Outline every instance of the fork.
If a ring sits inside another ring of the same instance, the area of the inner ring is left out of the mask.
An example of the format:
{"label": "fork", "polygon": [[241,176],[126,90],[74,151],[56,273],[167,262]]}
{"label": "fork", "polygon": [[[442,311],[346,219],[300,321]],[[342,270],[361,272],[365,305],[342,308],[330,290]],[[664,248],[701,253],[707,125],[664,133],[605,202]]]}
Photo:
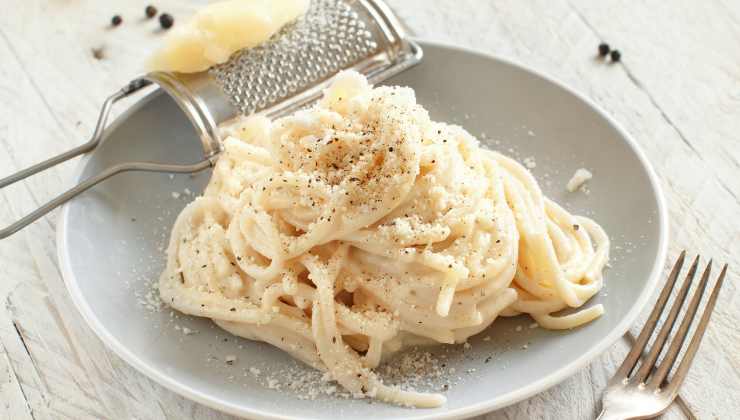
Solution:
{"label": "fork", "polygon": [[728,268],[726,263],[717,280],[689,344],[685,351],[675,372],[668,379],[668,375],[677,361],[707,285],[711,270],[712,261],[710,260],[703,272],[700,283],[694,292],[691,301],[678,329],[671,339],[670,344],[661,361],[657,360],[666,344],[683,305],[685,301],[699,265],[699,255],[695,258],[674,300],[669,313],[647,353],[645,349],[654,331],[667,306],[667,302],[678,279],[687,251],[683,251],[677,260],[659,297],[654,308],[635,343],[617,371],[608,383],[602,402],[602,411],[597,420],[615,420],[652,418],[664,412],[676,397],[699,347],[714,308]]}

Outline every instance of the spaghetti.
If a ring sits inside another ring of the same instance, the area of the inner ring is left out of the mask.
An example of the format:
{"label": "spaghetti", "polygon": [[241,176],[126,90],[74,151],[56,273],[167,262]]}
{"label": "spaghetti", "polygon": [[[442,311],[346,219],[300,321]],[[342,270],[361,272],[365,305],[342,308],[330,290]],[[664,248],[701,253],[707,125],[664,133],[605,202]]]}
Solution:
{"label": "spaghetti", "polygon": [[552,314],[566,308],[578,308],[602,288],[602,271],[608,259],[609,241],[601,227],[588,218],[572,215],[544,196],[531,174],[514,160],[480,147],[476,139],[459,127],[431,121],[408,87],[371,87],[359,73],[344,72],[337,77],[320,102],[312,108],[275,121],[258,116],[241,119],[223,128],[224,148],[205,193],[185,208],[174,225],[168,250],[167,267],[160,280],[160,295],[167,304],[184,313],[213,319],[216,324],[235,335],[272,344],[313,367],[322,370],[355,395],[416,407],[434,407],[444,404],[445,396],[407,391],[384,385],[373,371],[386,355],[402,348],[409,340],[460,344],[490,325],[500,315],[530,314],[544,328],[570,329],[591,321],[604,313],[601,304],[561,317]]}

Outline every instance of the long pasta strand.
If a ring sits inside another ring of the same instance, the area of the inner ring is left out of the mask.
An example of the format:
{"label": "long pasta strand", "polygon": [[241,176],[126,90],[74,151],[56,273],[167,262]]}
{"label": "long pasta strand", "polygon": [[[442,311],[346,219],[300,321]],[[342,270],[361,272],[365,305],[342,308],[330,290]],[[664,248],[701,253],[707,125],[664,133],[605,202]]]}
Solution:
{"label": "long pasta strand", "polygon": [[[544,328],[570,329],[592,321],[604,312],[602,305],[581,308],[603,285],[602,271],[609,258],[609,240],[603,229],[591,219],[573,215],[545,197],[531,174],[514,160],[483,148],[463,128],[432,122],[410,89],[385,87],[372,89],[363,77],[352,72],[339,75],[320,104],[274,122],[258,116],[236,121],[223,130],[229,135],[205,194],[186,206],[174,225],[168,249],[167,266],[159,282],[162,301],[187,314],[206,317],[233,334],[270,343],[315,368],[326,372],[354,395],[417,407],[434,407],[444,404],[445,397],[386,386],[374,373],[389,348],[398,348],[408,336],[441,343],[463,343],[500,317],[528,313]],[[578,308],[564,317],[555,313],[566,308]]]}

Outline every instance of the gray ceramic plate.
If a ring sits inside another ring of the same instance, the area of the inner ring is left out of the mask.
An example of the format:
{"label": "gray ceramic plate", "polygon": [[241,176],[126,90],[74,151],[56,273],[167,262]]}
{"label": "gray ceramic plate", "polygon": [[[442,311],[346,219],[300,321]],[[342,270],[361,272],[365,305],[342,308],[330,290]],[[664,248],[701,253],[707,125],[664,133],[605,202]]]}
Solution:
{"label": "gray ceramic plate", "polygon": [[[519,401],[558,383],[595,358],[624,333],[640,311],[654,287],[665,257],[668,232],[664,204],[655,174],[634,141],[595,105],[554,81],[506,61],[453,47],[424,43],[424,62],[387,83],[414,87],[419,100],[436,120],[458,122],[493,148],[522,159],[533,157],[537,166],[532,170],[548,195],[576,213],[591,215],[602,224],[612,239],[612,257],[604,291],[588,303],[604,303],[606,315],[575,331],[561,332],[527,328],[531,321],[523,317],[499,320],[472,341],[472,348],[438,348],[456,373],[429,383],[433,389],[451,381],[447,406],[432,410],[399,408],[381,403],[321,396],[314,400],[301,400],[291,392],[271,390],[261,384],[268,373],[300,368],[288,356],[264,344],[233,338],[204,319],[170,316],[170,310],[152,311],[151,281],[156,281],[165,261],[162,250],[175,217],[191,198],[184,191],[200,192],[208,180],[207,172],[196,177],[130,173],[117,176],[68,204],[63,210],[58,231],[59,258],[70,294],[91,327],[114,352],[140,371],[174,391],[206,405],[240,416],[276,418],[323,418],[334,416],[357,418],[458,418],[486,412]],[[200,159],[200,146],[186,118],[165,95],[154,93],[124,114],[108,132],[104,143],[81,163],[80,180],[116,162],[135,159],[190,163]],[[586,167],[594,172],[589,194],[565,192],[564,185],[576,169]],[[239,359],[232,367],[224,364],[224,356],[234,354]],[[257,378],[247,372],[250,367],[258,367],[264,374]],[[199,333],[183,335],[183,326]]]}

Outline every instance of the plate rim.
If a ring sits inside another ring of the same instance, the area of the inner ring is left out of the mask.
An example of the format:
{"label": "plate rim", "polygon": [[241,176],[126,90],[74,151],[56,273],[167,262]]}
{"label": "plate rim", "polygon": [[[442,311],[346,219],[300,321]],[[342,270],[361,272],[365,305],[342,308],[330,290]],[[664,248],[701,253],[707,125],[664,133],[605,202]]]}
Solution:
{"label": "plate rim", "polygon": [[[659,229],[658,252],[644,288],[628,312],[612,331],[574,361],[519,389],[478,403],[440,413],[431,413],[413,418],[417,419],[458,419],[486,413],[514,404],[544,391],[565,380],[590,363],[627,332],[644,308],[655,289],[666,262],[669,239],[669,219],[663,190],[657,174],[641,147],[619,123],[592,100],[559,80],[507,57],[492,54],[442,41],[419,38],[412,38],[424,47],[436,47],[474,55],[508,65],[547,81],[579,99],[603,118],[616,130],[644,168],[656,198]],[[273,413],[247,407],[234,405],[226,401],[208,396],[193,388],[172,378],[141,360],[114,337],[97,318],[83,297],[70,263],[69,251],[66,245],[69,204],[65,204],[59,214],[56,234],[57,258],[64,283],[77,310],[99,339],[115,354],[148,378],[179,395],[206,406],[234,416],[283,420],[293,420],[302,418]],[[123,123],[131,113],[143,106],[161,93],[157,90],[138,101],[116,119],[109,129]],[[91,156],[87,154],[78,164],[72,179],[79,180]]]}

